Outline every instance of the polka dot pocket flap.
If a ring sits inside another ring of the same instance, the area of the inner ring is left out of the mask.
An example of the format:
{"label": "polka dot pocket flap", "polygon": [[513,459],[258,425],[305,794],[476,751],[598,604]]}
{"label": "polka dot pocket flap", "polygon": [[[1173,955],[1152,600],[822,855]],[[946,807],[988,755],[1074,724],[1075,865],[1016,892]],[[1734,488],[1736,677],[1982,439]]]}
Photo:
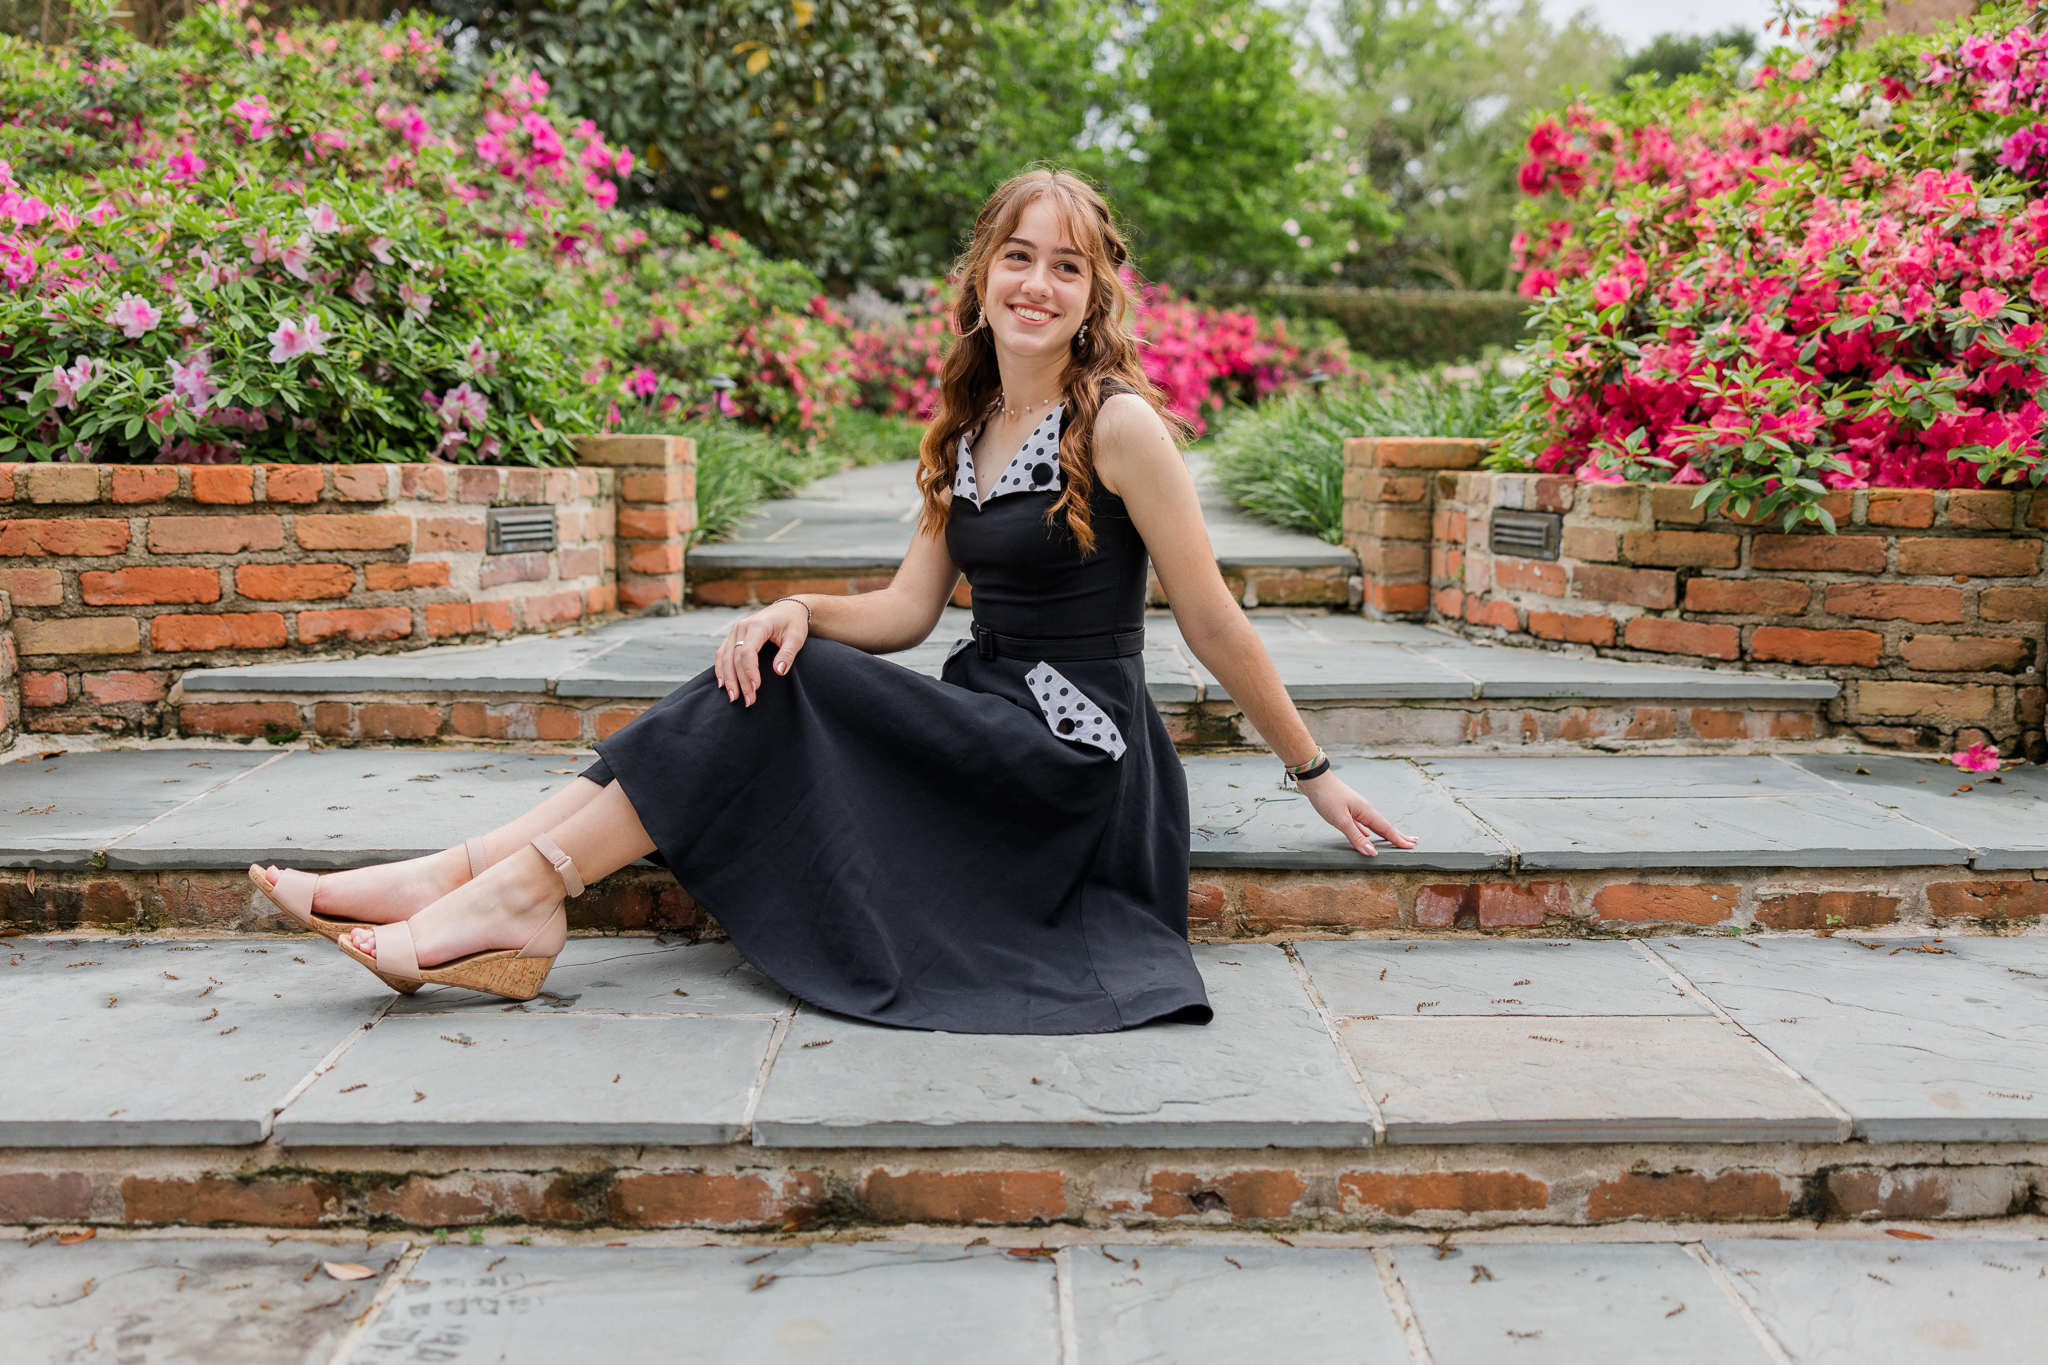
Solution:
{"label": "polka dot pocket flap", "polygon": [[1025,679],[1054,733],[1064,739],[1097,747],[1119,760],[1128,747],[1113,722],[1075,686],[1046,663],[1040,662]]}

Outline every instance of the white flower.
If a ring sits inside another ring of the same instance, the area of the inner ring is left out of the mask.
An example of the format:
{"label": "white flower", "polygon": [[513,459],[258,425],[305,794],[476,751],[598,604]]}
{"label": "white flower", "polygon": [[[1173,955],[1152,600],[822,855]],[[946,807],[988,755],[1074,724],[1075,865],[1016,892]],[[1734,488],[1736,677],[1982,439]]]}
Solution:
{"label": "white flower", "polygon": [[1297,220],[1291,217],[1281,223],[1282,231],[1290,237],[1298,235],[1301,229]]}

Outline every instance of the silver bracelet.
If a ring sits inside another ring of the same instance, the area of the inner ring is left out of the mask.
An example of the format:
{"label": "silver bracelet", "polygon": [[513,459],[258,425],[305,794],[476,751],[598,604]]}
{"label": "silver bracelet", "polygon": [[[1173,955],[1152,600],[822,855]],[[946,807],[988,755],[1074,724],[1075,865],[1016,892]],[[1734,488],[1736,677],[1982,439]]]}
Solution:
{"label": "silver bracelet", "polygon": [[806,619],[807,631],[811,624],[812,618],[812,610],[807,603],[803,602],[800,598],[793,596],[786,596],[775,599],[767,605],[771,606],[783,601],[796,601],[800,605],[804,606],[806,611]]}

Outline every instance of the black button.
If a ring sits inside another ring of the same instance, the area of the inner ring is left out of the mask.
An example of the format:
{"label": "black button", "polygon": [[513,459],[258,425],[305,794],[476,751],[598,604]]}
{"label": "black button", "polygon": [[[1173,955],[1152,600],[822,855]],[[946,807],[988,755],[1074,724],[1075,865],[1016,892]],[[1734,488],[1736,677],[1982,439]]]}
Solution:
{"label": "black button", "polygon": [[1041,463],[1031,466],[1031,477],[1034,485],[1043,485],[1049,483],[1053,477],[1053,470],[1050,464]]}
{"label": "black button", "polygon": [[1076,728],[1076,723],[1071,717],[1060,721],[1057,727],[1059,733],[1064,736],[1072,734]]}

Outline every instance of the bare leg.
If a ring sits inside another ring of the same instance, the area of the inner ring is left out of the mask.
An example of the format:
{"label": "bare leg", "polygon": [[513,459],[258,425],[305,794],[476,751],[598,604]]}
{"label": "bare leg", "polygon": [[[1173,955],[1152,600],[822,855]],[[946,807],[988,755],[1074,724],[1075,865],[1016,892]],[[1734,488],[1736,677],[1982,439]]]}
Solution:
{"label": "bare leg", "polygon": [[[461,845],[420,858],[321,875],[312,904],[319,914],[371,923],[387,923],[408,918],[470,880],[469,857]],[[494,865],[536,836],[558,827],[596,800],[606,789],[581,776],[511,822],[482,836],[486,860]],[[278,869],[269,868],[273,880]]]}
{"label": "bare leg", "polygon": [[[554,869],[529,843],[494,862],[482,876],[459,886],[411,918],[411,929],[420,965],[434,966],[474,952],[523,946],[544,923],[563,894],[563,883]],[[544,830],[573,861],[582,880],[592,884],[656,848],[622,788],[615,783],[598,791],[596,796],[554,828]],[[375,956],[375,930],[356,929],[350,940],[358,951]]]}

